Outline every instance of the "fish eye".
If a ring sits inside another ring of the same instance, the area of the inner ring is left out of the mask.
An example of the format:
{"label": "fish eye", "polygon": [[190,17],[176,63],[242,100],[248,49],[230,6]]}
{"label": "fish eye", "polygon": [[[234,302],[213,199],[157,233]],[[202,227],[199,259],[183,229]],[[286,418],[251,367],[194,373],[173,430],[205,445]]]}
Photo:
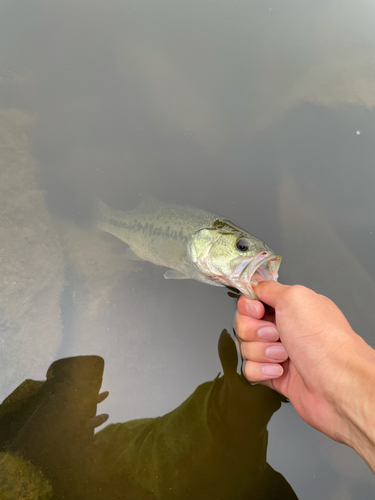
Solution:
{"label": "fish eye", "polygon": [[244,252],[248,251],[250,247],[249,242],[245,239],[238,239],[236,243],[236,247],[240,252]]}

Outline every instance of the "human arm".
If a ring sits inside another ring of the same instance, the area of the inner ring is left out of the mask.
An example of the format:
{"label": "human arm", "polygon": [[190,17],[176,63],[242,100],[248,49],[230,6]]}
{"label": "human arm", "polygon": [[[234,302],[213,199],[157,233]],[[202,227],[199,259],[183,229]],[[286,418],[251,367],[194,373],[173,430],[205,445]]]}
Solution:
{"label": "human arm", "polygon": [[[242,342],[242,352],[244,359],[243,373],[248,380],[260,382],[271,387],[289,398],[298,413],[307,423],[335,440],[346,444],[354,449],[375,472],[375,352],[360,336],[355,333],[337,306],[327,298],[301,286],[288,286],[273,282],[261,282],[255,290],[260,300],[273,308],[266,310],[260,301],[251,301],[243,296],[239,299],[234,328]],[[263,367],[273,367],[274,373],[265,374]],[[276,358],[271,358],[272,348],[276,350]],[[266,335],[262,338],[256,333],[260,331]]]}

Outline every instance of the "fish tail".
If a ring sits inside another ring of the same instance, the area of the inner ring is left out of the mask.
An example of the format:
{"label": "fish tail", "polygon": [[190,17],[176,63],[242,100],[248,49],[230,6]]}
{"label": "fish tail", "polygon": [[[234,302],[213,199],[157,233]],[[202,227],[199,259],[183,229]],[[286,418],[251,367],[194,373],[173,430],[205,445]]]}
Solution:
{"label": "fish tail", "polygon": [[110,214],[111,210],[102,200],[98,199],[97,200],[96,202],[98,214],[102,217],[106,217]]}
{"label": "fish tail", "polygon": [[95,227],[101,231],[111,234],[115,236],[121,240],[127,243],[127,239],[125,238],[125,234],[129,232],[127,228],[126,217],[126,212],[114,210],[107,206],[104,202],[97,198],[95,205]]}
{"label": "fish tail", "polygon": [[110,219],[111,214],[111,210],[102,200],[98,199],[95,201],[94,216],[95,223],[98,229],[104,229],[104,227],[108,222]]}

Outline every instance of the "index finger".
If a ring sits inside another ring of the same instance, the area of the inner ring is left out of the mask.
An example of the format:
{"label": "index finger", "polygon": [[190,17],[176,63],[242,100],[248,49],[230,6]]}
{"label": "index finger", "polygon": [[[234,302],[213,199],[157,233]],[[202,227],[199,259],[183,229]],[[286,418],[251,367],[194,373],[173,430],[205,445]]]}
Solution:
{"label": "index finger", "polygon": [[283,293],[286,289],[290,288],[290,285],[284,285],[274,281],[260,281],[257,286],[254,287],[254,290],[258,297],[261,301],[267,304],[275,309],[277,301],[281,293]]}
{"label": "index finger", "polygon": [[265,311],[264,305],[260,301],[249,298],[242,294],[239,300],[238,299],[237,307],[240,314],[247,315],[257,319],[263,318]]}

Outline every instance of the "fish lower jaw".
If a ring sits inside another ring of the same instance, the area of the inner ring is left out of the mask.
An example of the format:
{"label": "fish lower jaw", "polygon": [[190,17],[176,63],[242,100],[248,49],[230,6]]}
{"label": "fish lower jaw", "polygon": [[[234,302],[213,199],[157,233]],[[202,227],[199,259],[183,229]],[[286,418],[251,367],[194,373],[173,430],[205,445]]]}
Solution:
{"label": "fish lower jaw", "polygon": [[[259,282],[264,281],[272,280],[277,281],[277,277],[272,276],[267,271],[267,275],[262,275],[263,273],[257,273],[257,268],[251,272],[243,272],[240,278],[232,281],[232,286],[236,288],[249,298],[257,301],[258,297],[253,288],[259,284]],[[246,270],[250,271],[250,269]]]}
{"label": "fish lower jaw", "polygon": [[235,288],[245,295],[249,298],[254,299],[258,299],[256,294],[252,287],[257,285],[258,281],[255,279],[248,279],[228,278],[228,276],[223,276],[221,277],[216,277],[216,281],[220,282],[226,286],[229,286]]}
{"label": "fish lower jaw", "polygon": [[[239,272],[237,270],[231,275],[224,273],[218,269],[209,266],[198,268],[202,274],[203,274],[211,281],[222,284],[222,285],[232,287],[237,289],[251,299],[256,299],[258,298],[252,287],[257,285],[259,281],[263,280],[263,278],[250,269],[251,262],[246,267]],[[254,274],[256,275],[254,279]]]}

